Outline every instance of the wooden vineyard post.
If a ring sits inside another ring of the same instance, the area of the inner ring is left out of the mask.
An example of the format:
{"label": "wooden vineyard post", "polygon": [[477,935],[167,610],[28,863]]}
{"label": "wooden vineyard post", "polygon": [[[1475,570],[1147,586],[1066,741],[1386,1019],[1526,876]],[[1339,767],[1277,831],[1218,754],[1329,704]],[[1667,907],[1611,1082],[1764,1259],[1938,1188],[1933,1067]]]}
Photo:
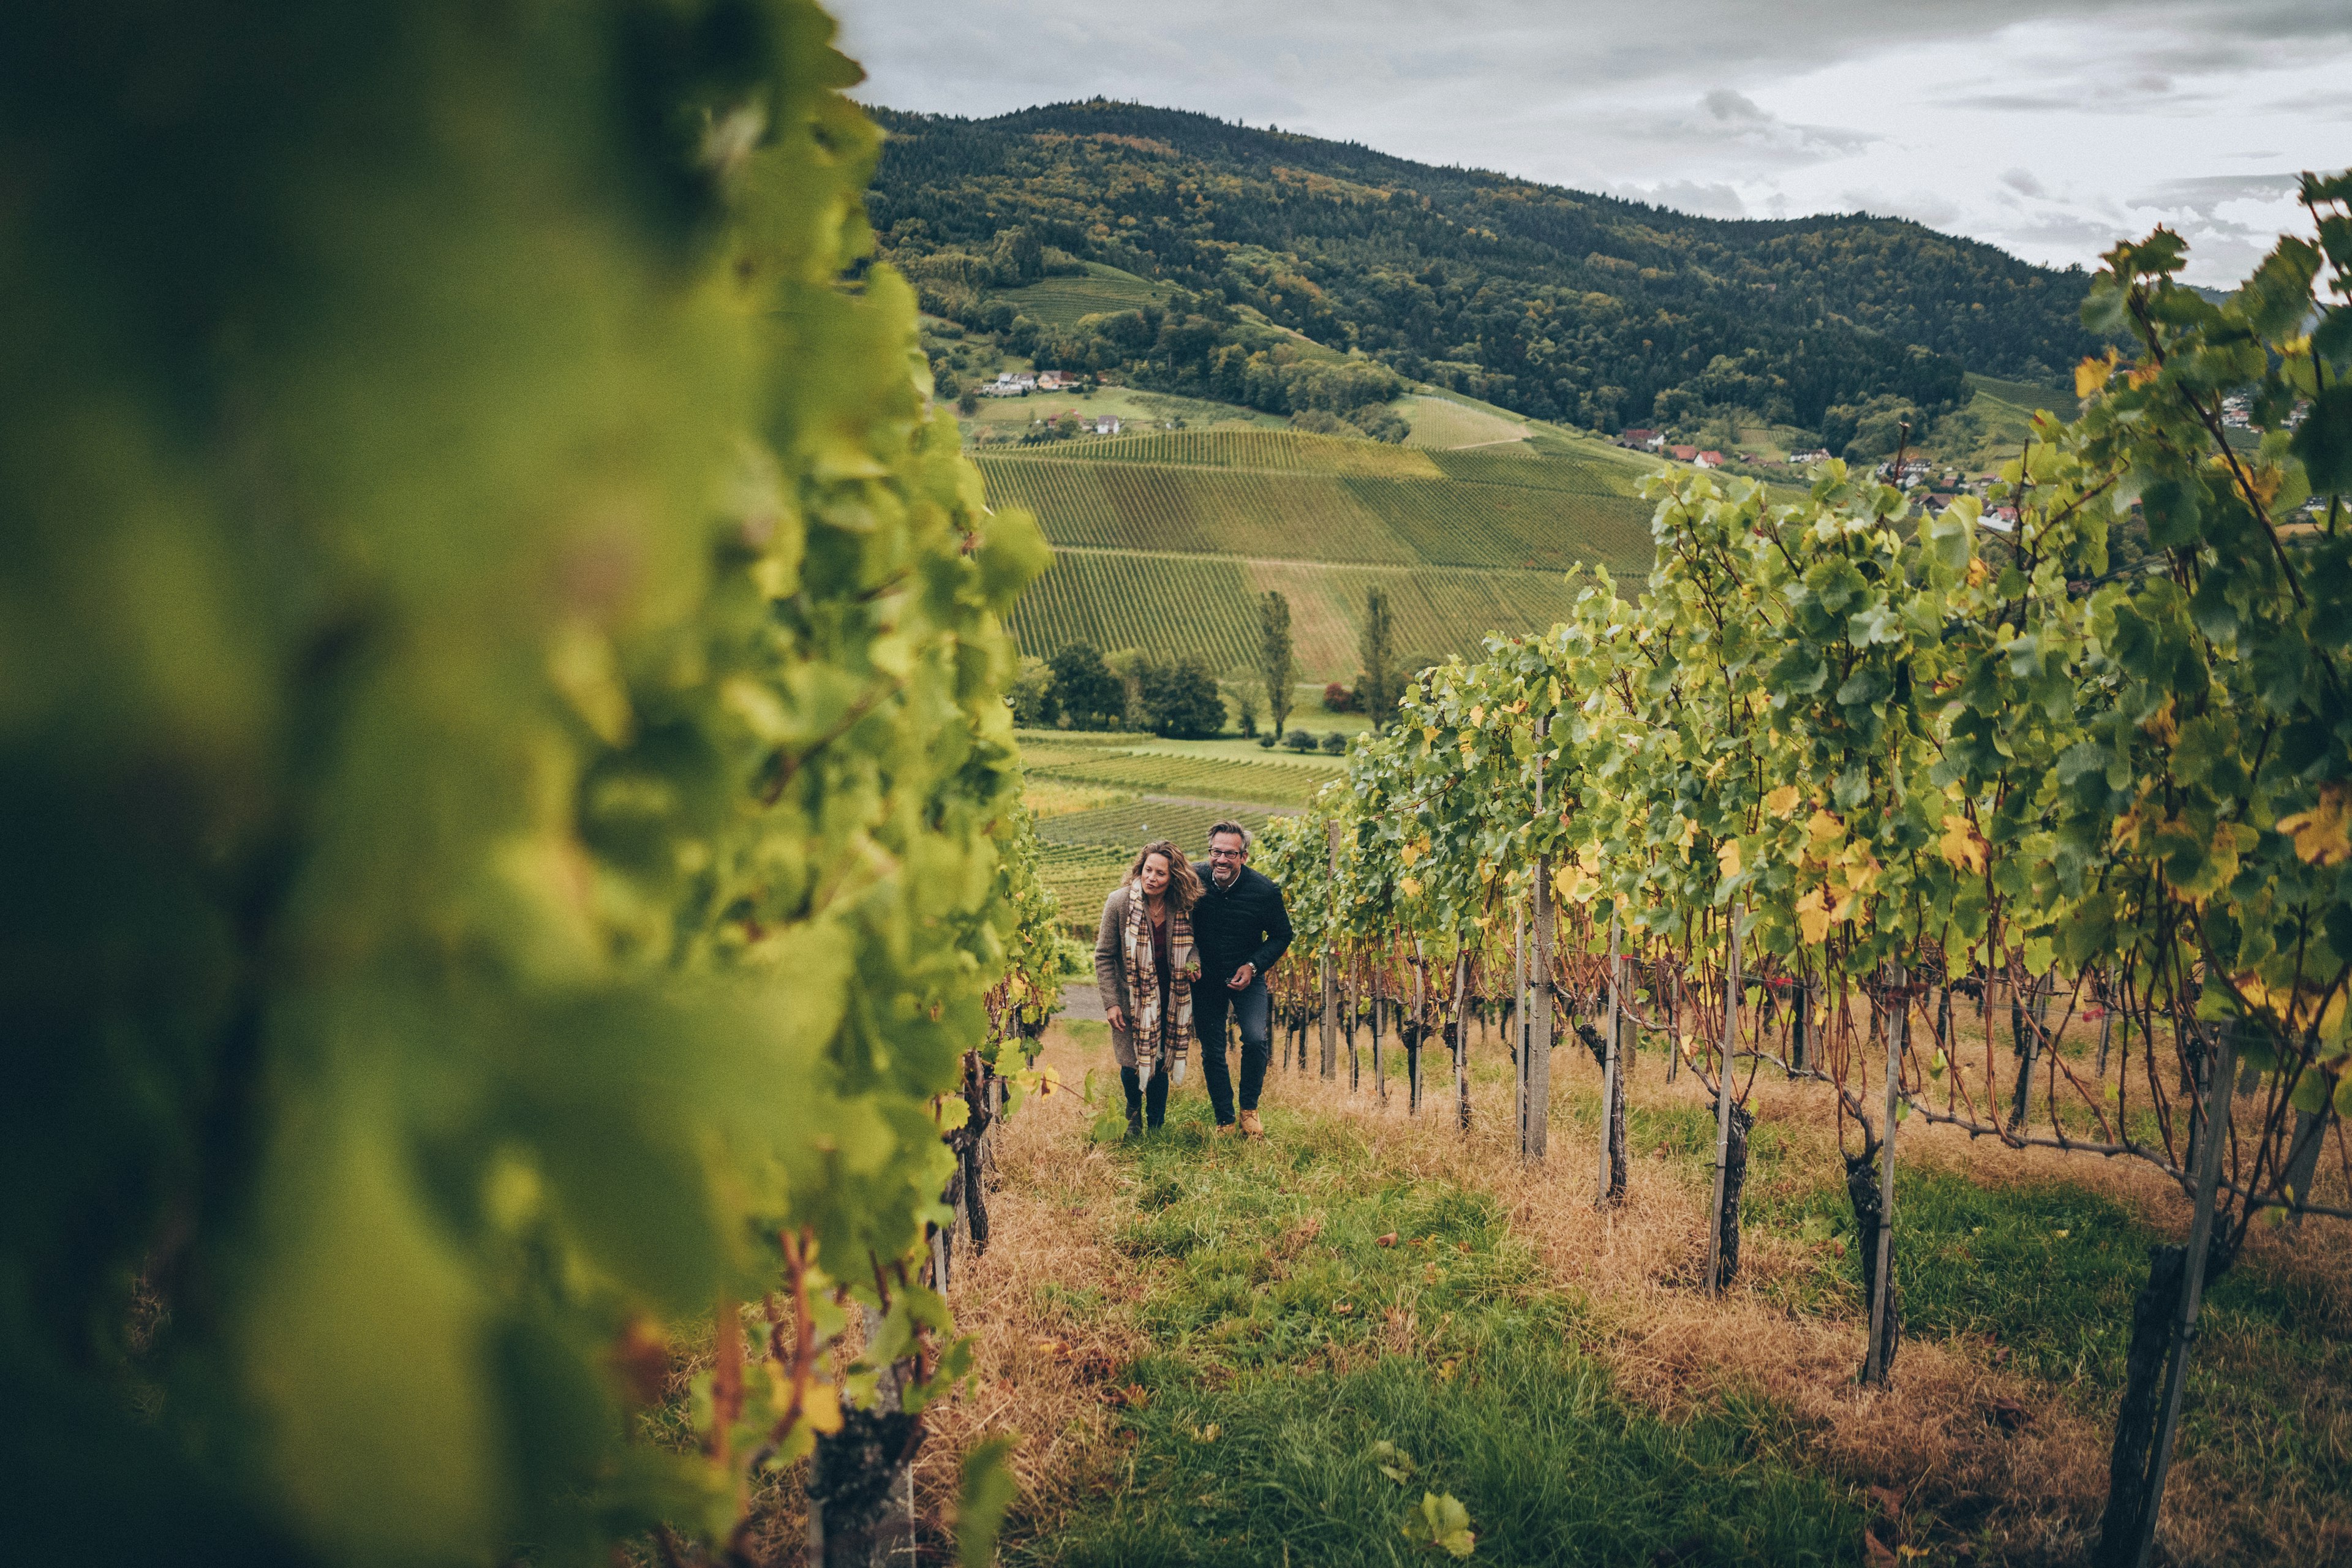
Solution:
{"label": "wooden vineyard post", "polygon": [[2223,1153],[2229,1142],[2229,1125],[2236,1069],[2237,1025],[2233,1019],[2210,1031],[2214,1053],[2196,1197],[2188,1241],[2179,1308],[2172,1331],[2167,1383],[2138,1526],[2135,1564],[2144,1568],[2151,1562],[2155,1532],[2184,1394],[2188,1357],[2193,1345],[2204,1284]]}
{"label": "wooden vineyard post", "polygon": [[1885,968],[1884,1022],[1886,1029],[1885,1090],[1881,1154],[1879,1228],[1876,1242],[1875,1290],[1871,1303],[1870,1333],[1863,1382],[1883,1386],[1889,1376],[1884,1333],[1892,1296],[1892,1240],[1895,1214],[1895,1143],[1904,1017],[1908,999],[1897,990],[1895,963],[1890,959]]}
{"label": "wooden vineyard post", "polygon": [[1790,1077],[1794,1079],[1806,1071],[1811,1023],[1810,984],[1801,973],[1792,982],[1792,1016],[1790,1039]]}
{"label": "wooden vineyard post", "polygon": [[1336,820],[1329,825],[1328,851],[1328,884],[1331,893],[1319,964],[1322,1010],[1320,1032],[1320,1077],[1328,1081],[1337,1077],[1337,987],[1331,951],[1337,937],[1337,877],[1340,827]]}
{"label": "wooden vineyard post", "polygon": [[1406,1037],[1409,1115],[1417,1115],[1422,1100],[1423,1072],[1427,1014],[1427,974],[1425,956],[1420,937],[1412,939],[1413,995],[1412,1024]]}
{"label": "wooden vineyard post", "polygon": [[1726,996],[1722,1039],[1717,1066],[1717,1135],[1714,1164],[1714,1198],[1711,1213],[1706,1277],[1710,1297],[1721,1293],[1722,1210],[1727,1177],[1732,1108],[1730,1078],[1737,1044],[1742,980],[1738,912],[1736,908],[1727,911],[1727,946],[1726,968]]}
{"label": "wooden vineyard post", "polygon": [[1672,980],[1674,997],[1669,1016],[1669,1026],[1666,1046],[1666,1082],[1672,1085],[1676,1079],[1684,1035],[1685,1001],[1680,966],[1676,966]]}
{"label": "wooden vineyard post", "polygon": [[1527,912],[1524,905],[1514,905],[1514,996],[1510,1018],[1511,1053],[1514,1068],[1514,1125],[1517,1129],[1523,1151],[1525,1143],[1528,1050],[1528,1012]]}
{"label": "wooden vineyard post", "polygon": [[1352,955],[1349,966],[1349,993],[1345,1032],[1348,1048],[1349,1068],[1349,1085],[1351,1095],[1359,1089],[1360,1079],[1360,1052],[1356,1037],[1362,1013],[1362,983],[1361,954]]}
{"label": "wooden vineyard post", "polygon": [[[1551,963],[1555,922],[1549,858],[1539,855],[1535,865],[1535,882],[1530,920],[1533,929],[1529,958],[1521,1081],[1523,1085],[1520,1151],[1523,1159],[1547,1159],[1550,1060],[1553,1022]],[[1549,735],[1549,715],[1538,716],[1535,726],[1538,750],[1534,802],[1538,815],[1544,810],[1544,765],[1540,751]]]}
{"label": "wooden vineyard post", "polygon": [[1613,1108],[1619,1070],[1619,1034],[1622,1014],[1620,990],[1622,973],[1620,918],[1612,912],[1607,975],[1608,1014],[1603,1059],[1603,1078],[1601,1108],[1596,1207],[1608,1207],[1612,1194],[1612,1135],[1614,1131]]}
{"label": "wooden vineyard post", "polygon": [[1384,1108],[1388,1098],[1385,1078],[1385,1060],[1381,1026],[1381,1017],[1387,1000],[1382,992],[1382,983],[1387,969],[1384,962],[1373,971],[1373,1001],[1371,1016],[1372,1062],[1377,1096]]}
{"label": "wooden vineyard post", "polygon": [[1458,1128],[1466,1134],[1472,1123],[1467,1067],[1467,1046],[1466,1018],[1464,1012],[1467,961],[1466,948],[1457,940],[1457,954],[1454,968],[1453,1003],[1452,1040]]}

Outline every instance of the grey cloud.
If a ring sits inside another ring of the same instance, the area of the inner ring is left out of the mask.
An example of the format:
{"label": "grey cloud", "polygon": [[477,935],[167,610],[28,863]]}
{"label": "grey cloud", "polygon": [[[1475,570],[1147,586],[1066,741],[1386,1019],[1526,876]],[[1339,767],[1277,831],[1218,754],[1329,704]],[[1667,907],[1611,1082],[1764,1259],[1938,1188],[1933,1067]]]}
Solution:
{"label": "grey cloud", "polygon": [[[2152,213],[2176,213],[2220,245],[2219,195],[2156,191],[2181,139],[2042,133],[2030,169],[2008,169],[1969,137],[1987,113],[2056,128],[2086,112],[2119,129],[2146,115],[2210,127],[2189,172],[2352,165],[2352,94],[2332,84],[2352,79],[2352,6],[2342,0],[1811,0],[1800,6],[1703,0],[1644,8],[1591,0],[1457,0],[1435,27],[1422,0],[1181,0],[1158,6],[1045,7],[1028,0],[827,0],[844,15],[844,47],[873,73],[861,97],[892,107],[982,115],[1097,94],[1357,141],[1406,157],[1480,167],[1719,215],[1798,213],[1859,205],[1956,228],[2041,259],[2086,259]],[[2263,145],[2290,149],[2253,159],[2236,149],[2231,127],[2263,116]],[[1796,107],[1784,85],[1833,82]],[[1924,113],[1890,115],[1890,90]],[[2310,135],[2278,129],[2282,111]]]}
{"label": "grey cloud", "polygon": [[1692,181],[1665,181],[1654,185],[1613,184],[1606,194],[1707,217],[1733,219],[1752,216],[1738,191],[1729,184]]}

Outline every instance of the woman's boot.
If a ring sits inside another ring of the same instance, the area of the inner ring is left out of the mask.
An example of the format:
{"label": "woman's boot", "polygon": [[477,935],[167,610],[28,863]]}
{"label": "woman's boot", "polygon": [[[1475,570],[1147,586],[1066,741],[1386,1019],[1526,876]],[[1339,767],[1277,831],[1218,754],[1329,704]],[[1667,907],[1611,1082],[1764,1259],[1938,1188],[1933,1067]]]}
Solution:
{"label": "woman's boot", "polygon": [[[1162,1126],[1171,1081],[1169,1062],[1164,1058],[1159,1062],[1149,1084],[1146,1106],[1148,1127],[1155,1131]],[[1130,1110],[1130,1126],[1133,1126],[1133,1114]]]}
{"label": "woman's boot", "polygon": [[[1137,1068],[1132,1066],[1121,1066],[1120,1072],[1126,1107],[1127,1136],[1139,1137],[1143,1131],[1143,1093]],[[1160,1090],[1159,1098],[1164,1105],[1164,1079],[1155,1074],[1154,1084]],[[1159,1125],[1156,1115],[1152,1125]]]}

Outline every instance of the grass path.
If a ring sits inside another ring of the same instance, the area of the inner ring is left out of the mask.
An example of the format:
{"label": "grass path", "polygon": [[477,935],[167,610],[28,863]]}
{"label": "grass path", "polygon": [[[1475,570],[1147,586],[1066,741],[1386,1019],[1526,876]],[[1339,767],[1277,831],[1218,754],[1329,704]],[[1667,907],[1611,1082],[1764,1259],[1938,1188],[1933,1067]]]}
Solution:
{"label": "grass path", "polygon": [[[943,1450],[991,1431],[1018,1430],[1023,1494],[1003,1544],[1006,1563],[1388,1563],[1433,1560],[1399,1529],[1426,1492],[1462,1501],[1484,1563],[1833,1563],[2080,1561],[2097,1515],[2124,1313],[2151,1240],[2179,1231],[2181,1207],[2137,1168],[2037,1152],[2016,1157],[1906,1127],[1897,1261],[1912,1329],[1885,1394],[1854,1387],[1863,1335],[1824,1098],[1811,1086],[1760,1083],[1742,1278],[1721,1303],[1696,1291],[1711,1118],[1688,1080],[1668,1087],[1653,1055],[1633,1073],[1630,1201],[1606,1215],[1591,1207],[1597,1075],[1562,1053],[1549,1164],[1523,1170],[1504,1144],[1508,1068],[1474,1039],[1474,1130],[1465,1140],[1440,1121],[1276,1069],[1265,1145],[1211,1142],[1196,1070],[1158,1139],[1097,1145],[1077,1094],[1031,1102],[1004,1131],[992,1250],[962,1273],[954,1305],[983,1349],[980,1393],[942,1413]],[[2352,1555],[2352,1332],[2342,1229],[2312,1226],[2294,1247],[2265,1235],[2215,1292],[2165,1522],[2175,1562],[2340,1562]],[[1114,1077],[1097,1032],[1052,1033],[1048,1055],[1070,1083]]]}

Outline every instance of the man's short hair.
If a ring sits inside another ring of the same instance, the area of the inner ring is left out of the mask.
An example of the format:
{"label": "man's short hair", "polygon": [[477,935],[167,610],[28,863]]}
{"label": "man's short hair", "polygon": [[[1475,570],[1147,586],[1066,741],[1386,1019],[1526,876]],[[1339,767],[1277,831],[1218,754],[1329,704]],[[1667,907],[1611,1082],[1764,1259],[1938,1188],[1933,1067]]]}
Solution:
{"label": "man's short hair", "polygon": [[1241,837],[1245,852],[1252,843],[1252,835],[1242,824],[1229,820],[1220,820],[1210,828],[1208,837],[1211,842],[1219,835],[1231,834]]}

